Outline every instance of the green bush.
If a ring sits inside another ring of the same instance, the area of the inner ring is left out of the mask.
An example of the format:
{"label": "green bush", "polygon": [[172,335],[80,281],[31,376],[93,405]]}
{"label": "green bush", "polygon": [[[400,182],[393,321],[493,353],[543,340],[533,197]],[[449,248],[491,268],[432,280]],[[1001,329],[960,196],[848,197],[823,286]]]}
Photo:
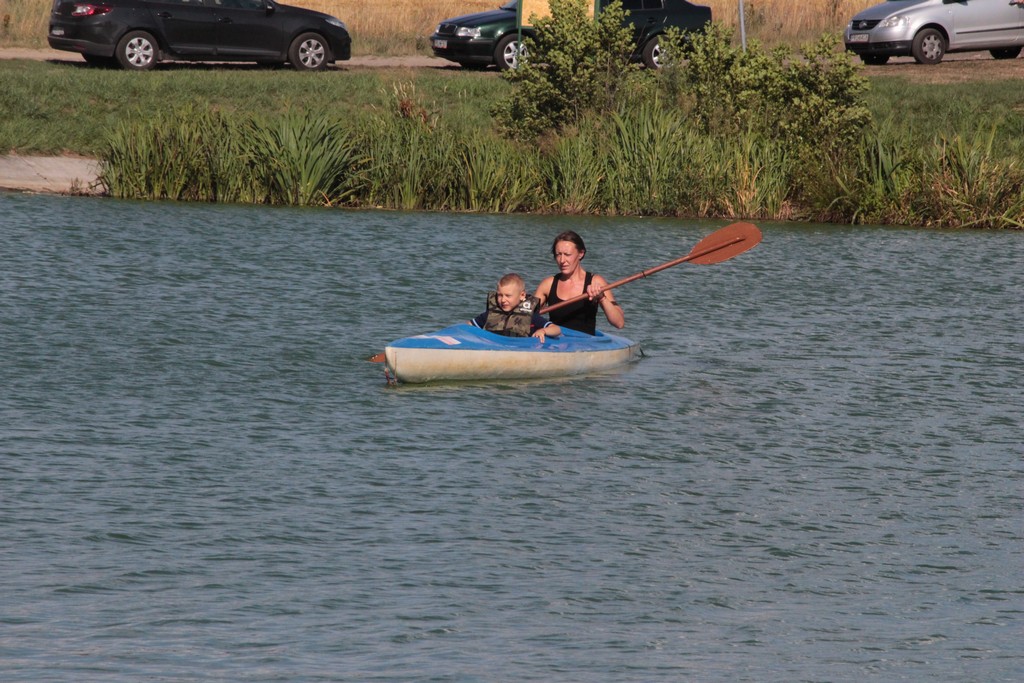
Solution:
{"label": "green bush", "polygon": [[588,17],[584,0],[550,0],[551,15],[535,22],[535,39],[524,39],[526,53],[520,56],[518,68],[505,71],[504,77],[514,85],[511,95],[496,104],[492,111],[501,130],[511,138],[530,139],[577,122],[589,111],[613,111],[639,66],[629,62],[633,47],[632,29],[623,26],[624,14],[619,0],[614,0],[599,13],[596,19]]}
{"label": "green bush", "polygon": [[683,49],[680,35],[671,32],[665,41],[671,54],[684,54],[686,59],[672,59],[663,71],[660,82],[668,100],[689,110],[697,123],[709,134],[731,135],[744,131],[753,131],[784,142],[794,153],[801,148],[827,154],[840,150],[854,141],[872,118],[862,99],[868,85],[847,54],[837,49],[838,38],[826,34],[816,43],[804,46],[794,55],[787,46],[780,46],[766,53],[756,41],[745,50],[733,44],[733,30],[713,23],[703,34],[690,35]]}

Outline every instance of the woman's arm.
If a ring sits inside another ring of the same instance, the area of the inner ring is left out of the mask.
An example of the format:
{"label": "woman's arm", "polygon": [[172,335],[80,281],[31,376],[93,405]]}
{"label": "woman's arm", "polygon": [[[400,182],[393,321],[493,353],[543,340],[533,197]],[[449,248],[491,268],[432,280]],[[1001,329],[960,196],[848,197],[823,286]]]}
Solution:
{"label": "woman's arm", "polygon": [[589,287],[587,292],[591,299],[598,302],[602,309],[609,323],[614,327],[620,329],[624,327],[625,323],[624,313],[616,300],[611,290],[606,290],[607,284],[606,280],[602,277],[595,274]]}
{"label": "woman's arm", "polygon": [[554,277],[550,276],[540,282],[534,293],[535,297],[540,300],[540,306],[542,307],[546,302]]}

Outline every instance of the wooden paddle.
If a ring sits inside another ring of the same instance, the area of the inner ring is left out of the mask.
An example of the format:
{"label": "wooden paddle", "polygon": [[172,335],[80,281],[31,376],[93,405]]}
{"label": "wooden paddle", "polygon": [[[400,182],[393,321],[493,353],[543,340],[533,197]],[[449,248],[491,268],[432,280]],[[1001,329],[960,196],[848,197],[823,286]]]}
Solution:
{"label": "wooden paddle", "polygon": [[[762,240],[761,231],[755,225],[745,222],[737,222],[720,229],[704,238],[694,246],[687,255],[670,261],[608,284],[605,288],[606,291],[654,274],[665,269],[687,262],[703,265],[709,265],[725,261],[754,247]],[[588,294],[584,293],[575,297],[542,308],[539,313],[543,314],[588,298]],[[378,353],[367,359],[372,362],[385,362],[385,353]]]}
{"label": "wooden paddle", "polygon": [[[753,223],[737,222],[723,228],[709,235],[696,244],[687,255],[662,264],[608,284],[604,289],[606,291],[654,274],[662,270],[687,262],[703,265],[709,265],[725,261],[756,246],[763,239],[760,231]],[[543,314],[589,298],[587,294],[583,294],[540,309],[539,313]]]}

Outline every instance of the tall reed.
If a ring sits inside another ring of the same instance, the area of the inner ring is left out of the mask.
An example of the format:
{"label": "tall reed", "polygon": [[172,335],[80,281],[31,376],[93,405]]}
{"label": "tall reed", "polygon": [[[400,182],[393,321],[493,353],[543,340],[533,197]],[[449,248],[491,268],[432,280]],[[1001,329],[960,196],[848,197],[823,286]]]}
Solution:
{"label": "tall reed", "polygon": [[819,206],[824,205],[821,217],[826,220],[832,215],[851,222],[908,224],[914,222],[914,208],[909,200],[915,184],[919,180],[922,160],[919,153],[922,148],[914,143],[907,131],[896,123],[892,117],[887,117],[864,131],[851,153],[842,158],[838,164],[830,164],[825,178],[819,181],[818,186],[827,188],[820,195]]}
{"label": "tall reed", "polygon": [[610,146],[606,159],[606,173],[610,207],[620,213],[638,214],[649,213],[672,213],[678,209],[677,193],[682,189],[681,137],[685,129],[679,110],[646,104],[628,113],[618,112],[612,115]]}
{"label": "tall reed", "polygon": [[301,114],[290,114],[268,123],[246,122],[241,129],[241,146],[255,186],[259,188],[264,202],[304,206],[319,205],[331,206],[345,202],[354,191],[351,179],[352,172],[363,160],[358,153],[353,136],[337,122],[319,114],[306,112]]}
{"label": "tall reed", "polygon": [[215,111],[186,107],[169,114],[123,124],[113,133],[101,165],[101,180],[113,196],[142,199],[260,203],[308,206],[329,206],[344,202],[352,191],[354,169],[364,162],[356,152],[352,136],[336,122],[312,113],[287,115],[268,123],[228,118]]}
{"label": "tall reed", "polygon": [[925,154],[925,178],[920,195],[922,203],[921,211],[937,224],[970,227],[1005,227],[1009,225],[1020,226],[1022,219],[1021,210],[1024,203],[1024,173],[1017,162],[1001,163],[994,161],[992,149],[995,138],[994,126],[978,129],[970,138],[960,135],[942,139]]}
{"label": "tall reed", "polygon": [[741,217],[782,219],[790,217],[789,195],[790,164],[783,147],[753,132],[743,135],[709,136],[696,127],[678,110],[647,104],[614,113],[610,118],[589,117],[555,144],[545,164],[551,207],[567,213],[598,213],[710,217]]}
{"label": "tall reed", "polygon": [[605,212],[607,205],[604,189],[607,182],[607,171],[603,147],[595,142],[594,136],[585,134],[577,130],[559,138],[550,153],[544,157],[543,173],[547,181],[547,190],[550,196],[550,204],[554,210],[571,214],[588,214]]}
{"label": "tall reed", "polygon": [[789,166],[790,159],[785,147],[777,142],[752,133],[748,133],[731,139],[731,191],[727,195],[726,204],[730,217],[767,218],[777,220],[792,218],[792,212],[789,200],[791,177]]}
{"label": "tall reed", "polygon": [[505,213],[540,209],[544,206],[537,192],[543,181],[540,171],[540,162],[535,148],[519,145],[504,139],[499,140],[477,134],[463,140],[460,144],[460,162],[461,174],[457,182],[460,191],[456,207],[461,210]]}
{"label": "tall reed", "polygon": [[101,181],[114,196],[137,198],[194,201],[258,201],[251,191],[251,183],[238,181],[249,176],[241,148],[242,137],[232,122],[215,112],[188,106],[172,114],[166,114],[147,119],[142,117],[122,124],[112,133],[108,148],[102,159]]}
{"label": "tall reed", "polygon": [[847,156],[825,162],[803,154],[791,155],[784,144],[754,130],[724,135],[708,134],[676,111],[641,105],[606,117],[585,117],[576,128],[540,146],[527,146],[484,133],[458,134],[443,122],[389,111],[376,118],[342,122],[328,113],[309,113],[266,120],[231,117],[192,107],[146,121],[139,118],[116,129],[102,161],[102,179],[112,195],[127,198],[354,206],[412,210],[533,211],[784,220],[795,217],[848,222],[1015,228],[1024,227],[1024,171],[1016,160],[996,157],[991,124],[970,135],[940,135],[924,146],[893,120],[866,130]]}

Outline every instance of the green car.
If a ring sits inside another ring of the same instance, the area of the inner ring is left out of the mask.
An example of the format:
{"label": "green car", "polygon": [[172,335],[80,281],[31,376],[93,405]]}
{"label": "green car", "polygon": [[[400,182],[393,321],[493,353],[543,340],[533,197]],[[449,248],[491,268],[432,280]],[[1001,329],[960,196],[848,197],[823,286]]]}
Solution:
{"label": "green car", "polygon": [[[431,38],[432,51],[436,56],[458,63],[465,67],[485,67],[495,65],[502,70],[514,68],[520,49],[517,23],[518,1],[512,0],[493,10],[446,19],[439,24]],[[683,0],[622,0],[623,9],[628,12],[626,21],[634,28],[636,47],[634,59],[643,61],[646,66],[657,69],[660,65],[659,37],[671,26],[690,32],[700,32],[712,19],[710,8]],[[522,35],[529,38],[532,34],[531,29],[523,29]]]}

